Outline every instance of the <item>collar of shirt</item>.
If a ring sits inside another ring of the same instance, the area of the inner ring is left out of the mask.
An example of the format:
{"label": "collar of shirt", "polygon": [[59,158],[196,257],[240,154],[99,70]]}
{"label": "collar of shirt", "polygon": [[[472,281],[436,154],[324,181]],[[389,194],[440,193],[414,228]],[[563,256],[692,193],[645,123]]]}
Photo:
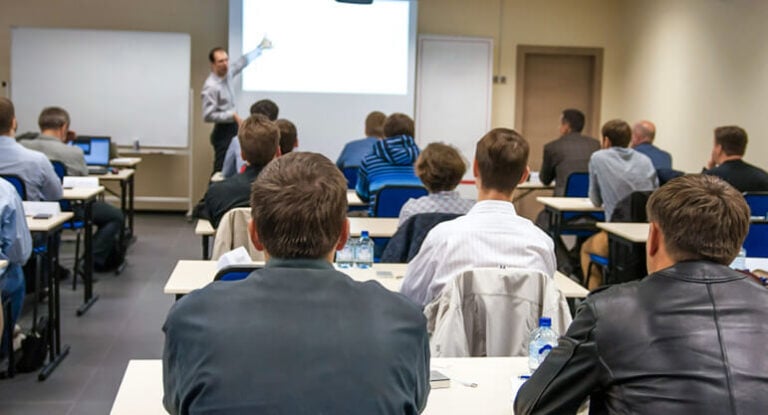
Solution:
{"label": "collar of shirt", "polygon": [[468,215],[491,213],[500,213],[513,215],[517,216],[516,211],[513,204],[509,201],[491,200],[485,200],[481,201],[477,201],[467,214]]}
{"label": "collar of shirt", "polygon": [[458,191],[452,190],[448,191],[440,191],[432,194],[432,196],[440,198],[449,199],[459,199],[460,197]]}
{"label": "collar of shirt", "polygon": [[5,135],[0,135],[0,144],[6,145],[13,144],[18,144],[15,138]]}
{"label": "collar of shirt", "polygon": [[267,268],[293,268],[316,269],[334,269],[333,265],[324,259],[309,259],[305,258],[297,259],[290,259],[276,258],[272,257],[267,262],[265,266]]}

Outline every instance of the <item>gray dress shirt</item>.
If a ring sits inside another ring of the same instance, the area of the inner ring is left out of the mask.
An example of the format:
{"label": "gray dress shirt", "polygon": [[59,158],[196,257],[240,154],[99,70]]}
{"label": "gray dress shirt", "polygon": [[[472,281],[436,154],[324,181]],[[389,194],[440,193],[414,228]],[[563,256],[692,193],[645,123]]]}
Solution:
{"label": "gray dress shirt", "polygon": [[236,112],[235,107],[235,94],[232,85],[233,78],[236,76],[262,52],[262,48],[256,48],[231,64],[227,73],[223,78],[211,72],[204,83],[201,94],[203,107],[203,115],[205,122],[218,123],[226,123],[235,121],[233,117]]}
{"label": "gray dress shirt", "polygon": [[39,135],[35,138],[18,140],[20,144],[29,149],[38,151],[44,154],[51,160],[56,160],[61,162],[67,167],[67,175],[72,176],[84,176],[88,175],[88,170],[84,158],[84,154],[82,149],[76,146],[68,146],[55,137],[43,135]]}
{"label": "gray dress shirt", "polygon": [[19,176],[26,186],[27,200],[34,201],[59,201],[62,197],[62,188],[61,181],[56,174],[48,158],[42,153],[25,148],[12,137],[6,136],[0,136],[0,174],[9,174]]}

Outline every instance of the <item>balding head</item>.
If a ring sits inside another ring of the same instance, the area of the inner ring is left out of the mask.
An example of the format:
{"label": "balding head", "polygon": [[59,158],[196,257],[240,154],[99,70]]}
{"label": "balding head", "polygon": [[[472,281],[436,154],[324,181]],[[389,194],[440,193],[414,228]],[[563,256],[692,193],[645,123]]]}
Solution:
{"label": "balding head", "polygon": [[652,143],[655,137],[655,133],[656,129],[654,124],[652,122],[645,120],[640,121],[634,125],[632,133],[632,141],[631,146],[634,147],[640,144],[645,142]]}

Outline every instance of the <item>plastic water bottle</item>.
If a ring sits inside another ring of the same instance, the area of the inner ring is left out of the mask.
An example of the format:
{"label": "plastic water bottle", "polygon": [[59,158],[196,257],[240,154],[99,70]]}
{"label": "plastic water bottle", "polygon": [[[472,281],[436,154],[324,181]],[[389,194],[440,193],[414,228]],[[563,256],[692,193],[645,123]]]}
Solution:
{"label": "plastic water bottle", "polygon": [[362,231],[361,236],[355,247],[355,263],[358,268],[369,268],[373,265],[374,251],[374,245],[372,240],[370,239],[368,231]]}
{"label": "plastic water bottle", "polygon": [[747,251],[742,247],[741,247],[737,256],[730,265],[731,268],[735,270],[743,270],[747,269],[746,263]]}
{"label": "plastic water bottle", "polygon": [[347,242],[343,248],[336,253],[336,262],[339,268],[351,268],[355,261],[355,252],[356,240],[352,238],[348,238]]}
{"label": "plastic water bottle", "polygon": [[540,320],[539,327],[531,333],[531,339],[529,345],[529,369],[533,372],[536,370],[548,354],[557,344],[558,335],[551,329],[551,318],[545,317],[541,317]]}

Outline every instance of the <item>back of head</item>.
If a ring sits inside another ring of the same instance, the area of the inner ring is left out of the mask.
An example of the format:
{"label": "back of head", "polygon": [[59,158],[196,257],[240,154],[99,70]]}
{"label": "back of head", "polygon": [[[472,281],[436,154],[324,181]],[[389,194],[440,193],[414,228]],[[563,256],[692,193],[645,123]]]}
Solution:
{"label": "back of head", "polygon": [[251,199],[252,217],[260,241],[271,256],[278,258],[321,258],[332,252],[339,239],[346,220],[347,205],[346,192],[346,180],[335,164],[320,154],[307,152],[294,152],[273,161],[259,175],[252,185]]}
{"label": "back of head", "polygon": [[457,150],[452,146],[441,143],[430,143],[420,154],[414,166],[416,174],[428,190],[432,193],[443,191],[449,191],[455,189],[461,180],[466,171],[466,163]]}
{"label": "back of head", "polygon": [[657,223],[664,237],[666,249],[671,258],[677,261],[703,259],[726,265],[732,262],[738,253],[747,234],[750,221],[750,211],[743,196],[729,184],[718,177],[698,174],[684,176],[671,180],[652,194],[647,205],[648,221]]}
{"label": "back of head", "polygon": [[631,140],[632,132],[628,123],[619,119],[615,119],[605,123],[600,131],[603,138],[608,137],[612,147],[628,147]]}
{"label": "back of head", "polygon": [[505,193],[511,193],[520,181],[527,167],[529,152],[529,146],[527,142],[520,134],[513,130],[505,128],[496,128],[487,133],[477,144],[475,157],[479,174],[483,188],[490,190],[495,190]]}
{"label": "back of head", "polygon": [[391,137],[403,135],[414,137],[414,133],[415,129],[414,122],[408,115],[400,113],[394,113],[389,115],[384,122],[383,129],[385,137]]}
{"label": "back of head", "polygon": [[250,107],[250,115],[259,114],[266,116],[270,121],[276,121],[280,110],[277,105],[272,101],[268,99],[264,99],[256,102]]}
{"label": "back of head", "polygon": [[740,127],[736,126],[722,126],[715,129],[715,143],[720,145],[723,151],[727,156],[740,155],[744,156],[748,141],[748,137],[746,131]]}
{"label": "back of head", "polygon": [[57,130],[66,125],[70,125],[70,117],[66,110],[60,107],[46,107],[40,114],[38,120],[38,124],[41,131],[50,130]]}
{"label": "back of head", "polygon": [[385,138],[384,131],[383,126],[386,119],[386,115],[379,111],[374,111],[369,113],[365,121],[365,133],[367,137]]}
{"label": "back of head", "polygon": [[285,155],[285,154],[289,153],[296,147],[297,143],[297,131],[295,125],[290,121],[286,119],[280,119],[275,122],[280,132],[280,144],[281,154]]}
{"label": "back of head", "polygon": [[585,124],[585,118],[584,114],[580,111],[576,109],[565,109],[562,113],[561,122],[569,125],[572,132],[580,133],[583,129]]}
{"label": "back of head", "polygon": [[655,137],[655,128],[654,124],[648,121],[640,121],[634,125],[633,130],[633,135],[637,137],[637,143],[649,142],[653,142]]}
{"label": "back of head", "polygon": [[13,121],[15,117],[15,111],[13,103],[8,99],[0,96],[0,135],[9,135],[13,127]]}
{"label": "back of head", "polygon": [[280,135],[278,127],[264,115],[257,114],[251,116],[245,120],[239,128],[238,132],[238,136],[242,151],[246,161],[252,166],[261,168],[269,163],[277,153],[279,146]]}

